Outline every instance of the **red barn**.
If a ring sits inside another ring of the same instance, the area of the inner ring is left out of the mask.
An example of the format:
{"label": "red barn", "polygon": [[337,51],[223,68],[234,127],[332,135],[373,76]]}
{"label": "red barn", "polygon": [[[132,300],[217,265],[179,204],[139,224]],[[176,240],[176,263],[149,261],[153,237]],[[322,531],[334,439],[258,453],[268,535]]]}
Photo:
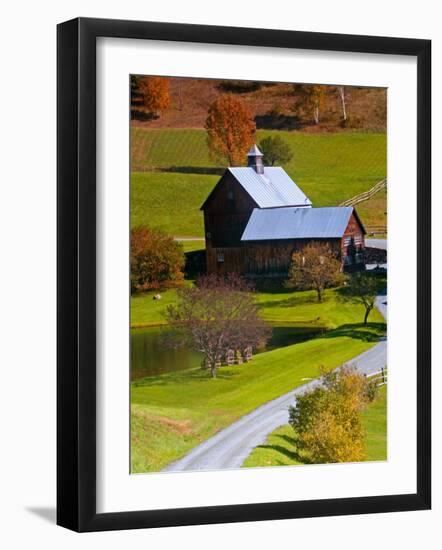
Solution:
{"label": "red barn", "polygon": [[344,270],[364,269],[365,230],[354,207],[335,207],[313,208],[310,200],[281,167],[264,167],[261,153],[255,144],[248,154],[248,166],[228,168],[201,207],[204,213],[207,271],[218,273],[236,272],[250,276],[286,276],[290,265],[292,253],[313,241],[327,242],[341,260]]}

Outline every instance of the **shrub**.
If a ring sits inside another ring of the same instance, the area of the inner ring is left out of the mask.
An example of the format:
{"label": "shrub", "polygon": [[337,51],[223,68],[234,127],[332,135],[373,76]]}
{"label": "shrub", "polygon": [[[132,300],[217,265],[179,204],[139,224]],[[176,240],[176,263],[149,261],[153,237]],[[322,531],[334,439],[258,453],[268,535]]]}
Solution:
{"label": "shrub", "polygon": [[132,293],[180,285],[183,280],[184,253],[181,245],[162,232],[145,226],[141,226],[131,230],[130,276]]}
{"label": "shrub", "polygon": [[263,160],[266,165],[274,166],[276,164],[284,164],[288,162],[292,159],[293,155],[289,145],[279,136],[270,136],[265,138],[259,143],[259,147],[264,156]]}
{"label": "shrub", "polygon": [[310,461],[314,463],[331,463],[360,461],[364,459],[364,433],[360,413],[374,396],[370,395],[366,378],[352,367],[343,367],[335,371],[325,373],[322,378],[321,384],[297,398],[296,406],[290,408],[290,418],[289,422],[296,432],[296,442],[298,450],[308,455]]}

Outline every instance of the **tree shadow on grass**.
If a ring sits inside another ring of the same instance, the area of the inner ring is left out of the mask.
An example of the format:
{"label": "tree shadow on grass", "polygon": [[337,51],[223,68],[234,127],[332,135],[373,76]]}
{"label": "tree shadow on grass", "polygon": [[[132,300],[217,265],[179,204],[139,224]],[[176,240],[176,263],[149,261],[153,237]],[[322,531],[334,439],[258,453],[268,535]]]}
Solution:
{"label": "tree shadow on grass", "polygon": [[192,174],[213,175],[222,175],[226,168],[216,167],[192,166],[170,166],[168,167],[164,167],[156,169],[161,172],[174,173]]}
{"label": "tree shadow on grass", "polygon": [[[316,298],[312,295],[297,295],[295,292],[292,297],[279,300],[260,301],[259,304],[260,307],[269,308],[292,308],[297,306],[310,304],[314,305],[318,305],[319,303]],[[329,300],[326,296],[320,304],[322,305],[328,302]]]}
{"label": "tree shadow on grass", "polygon": [[291,345],[304,342],[316,337],[324,334],[327,330],[325,327],[308,325],[304,322],[298,326],[288,325],[290,326],[272,326],[272,335],[266,346],[266,351],[270,351],[274,349],[282,348]]}
{"label": "tree shadow on grass", "polygon": [[180,371],[134,380],[132,383],[132,387],[153,387],[166,386],[178,384],[183,387],[188,384],[192,384],[196,381],[203,383],[209,383],[216,384],[217,380],[233,380],[240,372],[241,368],[245,368],[241,365],[237,366],[229,367],[218,367],[216,379],[212,378],[209,371],[205,369],[198,368]]}
{"label": "tree shadow on grass", "polygon": [[[260,445],[256,448],[261,449],[265,449],[273,451],[293,461],[300,462],[304,464],[310,464],[312,463],[306,456],[302,455],[297,451],[296,446],[296,441],[295,437],[291,437],[287,435],[283,434],[279,434],[274,436],[282,440],[284,443],[289,445],[291,447],[281,444],[268,444]],[[281,462],[278,464],[283,465],[283,463]]]}
{"label": "tree shadow on grass", "polygon": [[386,323],[379,322],[377,323],[367,323],[366,325],[362,323],[352,324],[345,324],[323,335],[324,338],[349,337],[349,338],[361,340],[365,342],[376,342],[385,337],[386,331]]}

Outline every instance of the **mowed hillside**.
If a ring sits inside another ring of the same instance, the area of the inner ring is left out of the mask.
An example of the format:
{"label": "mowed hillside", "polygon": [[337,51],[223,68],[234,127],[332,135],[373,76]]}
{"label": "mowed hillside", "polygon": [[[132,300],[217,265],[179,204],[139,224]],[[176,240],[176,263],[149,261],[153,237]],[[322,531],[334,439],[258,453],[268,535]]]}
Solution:
{"label": "mowed hillside", "polygon": [[[206,143],[206,132],[202,129],[152,129],[133,127],[131,131],[131,226],[145,224],[159,228],[174,236],[203,236],[203,220],[199,208],[214,186],[225,168],[212,161]],[[290,176],[310,198],[315,206],[337,205],[349,198],[369,189],[386,175],[386,134],[361,132],[315,133],[274,130],[258,130],[257,141],[269,135],[280,135],[290,146],[293,152],[293,159],[283,167]],[[366,226],[386,225],[386,193],[382,192],[356,208]]]}

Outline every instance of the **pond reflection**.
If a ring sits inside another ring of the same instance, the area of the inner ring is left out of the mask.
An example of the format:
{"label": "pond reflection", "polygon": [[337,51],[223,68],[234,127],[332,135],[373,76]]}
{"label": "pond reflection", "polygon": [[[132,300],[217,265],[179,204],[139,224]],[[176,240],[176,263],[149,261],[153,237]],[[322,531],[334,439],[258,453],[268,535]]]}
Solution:
{"label": "pond reflection", "polygon": [[[133,380],[144,377],[193,368],[200,367],[202,360],[202,354],[185,347],[174,349],[165,346],[163,336],[171,331],[168,328],[151,328],[131,329],[130,335],[131,339],[131,379]],[[320,334],[324,330],[317,327],[279,326],[272,328],[272,335],[266,349],[269,350],[305,341]]]}

